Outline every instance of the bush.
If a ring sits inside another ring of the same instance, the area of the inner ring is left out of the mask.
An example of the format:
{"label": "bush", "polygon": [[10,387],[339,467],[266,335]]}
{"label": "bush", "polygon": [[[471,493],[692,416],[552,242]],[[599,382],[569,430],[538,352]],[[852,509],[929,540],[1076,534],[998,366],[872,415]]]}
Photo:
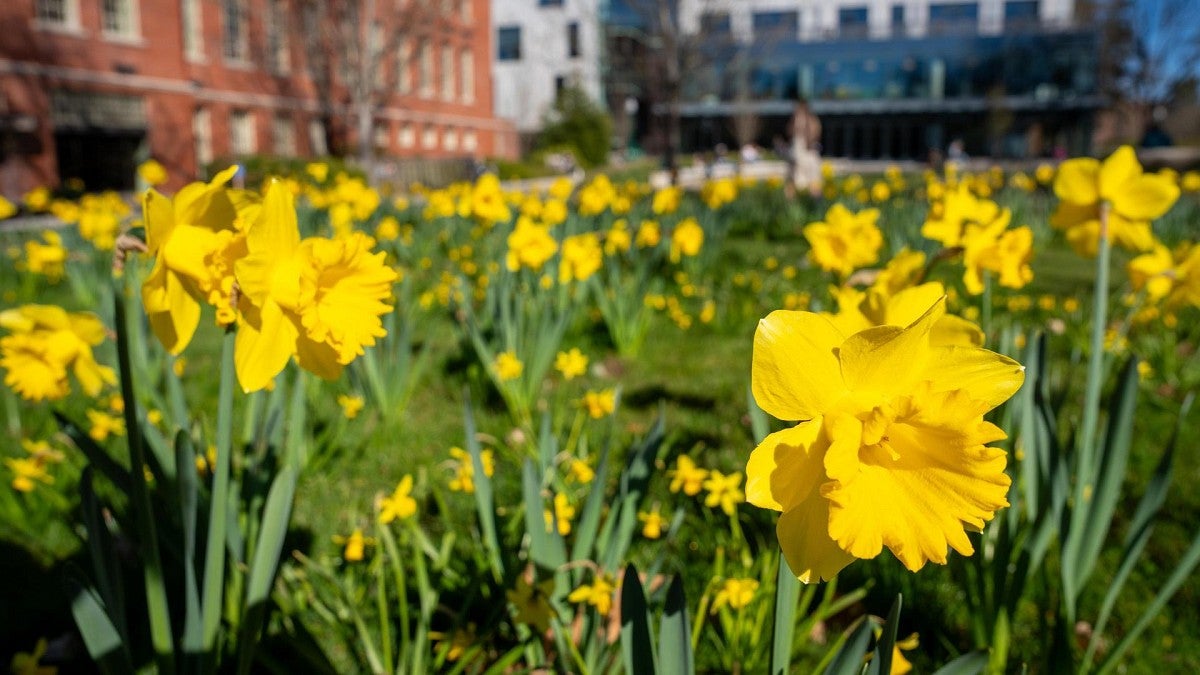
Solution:
{"label": "bush", "polygon": [[543,121],[543,128],[537,139],[536,148],[540,150],[551,148],[566,148],[572,150],[580,163],[586,167],[594,167],[606,163],[611,139],[611,121],[603,109],[589,98],[583,90],[571,87],[563,89],[559,94],[553,108]]}

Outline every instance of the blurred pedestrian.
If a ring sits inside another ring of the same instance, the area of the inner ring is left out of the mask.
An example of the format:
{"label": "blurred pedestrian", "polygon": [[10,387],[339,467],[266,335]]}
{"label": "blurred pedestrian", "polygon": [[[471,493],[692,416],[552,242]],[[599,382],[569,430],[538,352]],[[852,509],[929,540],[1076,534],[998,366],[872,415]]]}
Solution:
{"label": "blurred pedestrian", "polygon": [[818,149],[821,132],[820,120],[812,113],[807,102],[803,99],[798,99],[795,104],[789,127],[791,135],[791,151],[789,161],[789,174],[788,193],[790,197],[799,190],[815,196],[821,193],[820,159]]}

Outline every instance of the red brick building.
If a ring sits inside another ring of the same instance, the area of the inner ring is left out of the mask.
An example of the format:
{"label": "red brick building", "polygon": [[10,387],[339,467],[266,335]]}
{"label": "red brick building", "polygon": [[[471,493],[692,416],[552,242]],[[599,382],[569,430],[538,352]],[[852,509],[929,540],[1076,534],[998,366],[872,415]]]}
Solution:
{"label": "red brick building", "polygon": [[300,157],[356,153],[362,126],[356,112],[372,110],[370,138],[376,157],[509,157],[518,150],[512,125],[494,117],[490,77],[491,37],[488,0],[3,0],[0,4],[0,192],[13,198],[32,188],[78,176],[90,188],[131,188],[135,164],[150,156],[166,165],[176,185],[199,176],[210,161],[258,153]]}

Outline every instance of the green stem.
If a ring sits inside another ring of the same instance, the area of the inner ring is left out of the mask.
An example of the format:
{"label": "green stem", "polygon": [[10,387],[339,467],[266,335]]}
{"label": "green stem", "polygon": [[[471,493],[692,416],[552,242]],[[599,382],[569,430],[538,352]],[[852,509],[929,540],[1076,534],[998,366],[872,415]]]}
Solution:
{"label": "green stem", "polygon": [[155,524],[154,510],[143,474],[145,459],[137,401],[134,390],[125,304],[125,291],[124,274],[114,271],[113,297],[114,301],[114,322],[117,334],[117,347],[121,389],[124,402],[124,417],[130,455],[131,487],[135,524],[144,561],[144,578],[152,644],[160,673],[173,673],[175,669],[173,657],[174,647],[166,587],[163,577]]}
{"label": "green stem", "polygon": [[1099,216],[1100,226],[1090,345],[1079,442],[1076,451],[1075,481],[1069,531],[1063,548],[1064,596],[1067,625],[1073,625],[1075,618],[1075,606],[1082,580],[1074,577],[1074,569],[1084,533],[1083,525],[1091,510],[1087,508],[1094,488],[1095,474],[1096,438],[1105,358],[1104,339],[1107,321],[1108,281],[1111,247],[1108,234],[1108,204],[1102,202]]}

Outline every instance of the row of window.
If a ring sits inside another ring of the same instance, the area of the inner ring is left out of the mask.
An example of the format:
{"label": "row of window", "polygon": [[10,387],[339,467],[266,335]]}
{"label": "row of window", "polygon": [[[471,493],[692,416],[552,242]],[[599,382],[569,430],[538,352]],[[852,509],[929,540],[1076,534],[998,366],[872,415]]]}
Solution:
{"label": "row of window", "polygon": [[[943,29],[974,28],[979,22],[979,2],[947,2],[929,5],[928,18],[931,33]],[[800,16],[798,10],[754,12],[751,17],[752,28],[755,39],[793,39],[799,34]],[[839,34],[849,37],[863,37],[868,33],[869,9],[867,5],[838,8],[837,25]],[[1005,0],[1004,5],[1004,18],[1006,23],[1035,23],[1039,18],[1040,0]],[[731,21],[729,12],[707,12],[700,16],[700,29],[704,34],[718,37],[731,35]],[[900,3],[891,6],[890,23],[893,32],[902,33],[906,25],[906,7]]]}
{"label": "row of window", "polygon": [[[271,120],[271,148],[258,147],[257,114],[248,110],[235,110],[230,113],[228,134],[229,140],[228,154],[244,157],[264,150],[283,157],[297,156],[298,152],[295,120],[289,114],[275,114]],[[413,149],[419,147],[424,150],[434,150],[475,152],[479,146],[478,133],[472,129],[460,129],[453,126],[439,127],[433,124],[401,123],[396,133],[396,145],[402,149]],[[207,107],[195,109],[193,116],[193,133],[196,159],[198,166],[205,166],[214,160],[212,113]],[[320,121],[312,118],[307,124],[309,146],[312,156],[327,155],[324,130]],[[389,147],[390,127],[385,123],[380,123],[376,130],[375,145],[384,148]]]}
{"label": "row of window", "polygon": [[[522,27],[518,25],[500,26],[497,30],[497,60],[502,61],[518,61],[522,59],[522,42],[521,37]],[[576,58],[582,56],[580,29],[580,23],[573,21],[566,25],[567,58]]]}
{"label": "row of window", "polygon": [[[446,43],[437,48],[430,39],[393,46],[386,44],[382,28],[376,25],[371,36],[373,50],[395,50],[394,62],[386,67],[381,64],[374,72],[376,89],[387,86],[388,67],[395,80],[395,88],[400,93],[472,104],[475,100],[475,58],[470,47],[458,50]],[[303,4],[302,26],[289,25],[289,0],[265,0],[265,65],[274,73],[285,74],[292,70],[290,36],[293,30],[302,28],[307,35],[318,35],[321,29],[316,3]],[[227,63],[250,64],[250,46],[248,0],[218,0],[221,12],[221,55]],[[104,34],[132,39],[139,38],[138,0],[101,0]],[[179,0],[181,4],[182,42],[185,55],[190,61],[203,61],[205,57],[204,33],[202,26],[202,0]],[[79,0],[36,0],[36,17],[41,24],[71,30],[79,29]],[[457,0],[459,17],[466,23],[473,18],[472,0]],[[341,74],[344,82],[352,83],[359,74],[351,70],[353,64],[343,61]],[[436,0],[399,0],[403,2],[429,3]],[[436,67],[440,81],[435,81],[435,60],[441,60]]]}

